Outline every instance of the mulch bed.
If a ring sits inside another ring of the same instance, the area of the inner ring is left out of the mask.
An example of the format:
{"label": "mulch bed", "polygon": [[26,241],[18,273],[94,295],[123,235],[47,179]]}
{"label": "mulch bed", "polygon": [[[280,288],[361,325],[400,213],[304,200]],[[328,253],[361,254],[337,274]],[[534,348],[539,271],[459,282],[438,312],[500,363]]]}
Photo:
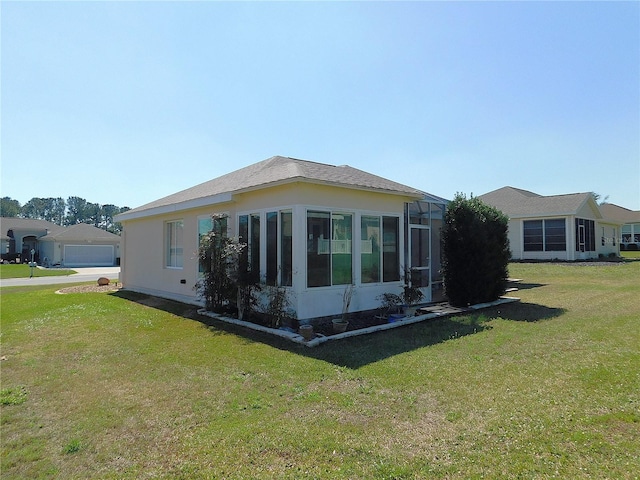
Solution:
{"label": "mulch bed", "polygon": [[122,288],[114,284],[111,284],[102,286],[94,285],[85,285],[69,287],[63,288],[55,292],[59,294],[78,293],[109,293],[118,291]]}

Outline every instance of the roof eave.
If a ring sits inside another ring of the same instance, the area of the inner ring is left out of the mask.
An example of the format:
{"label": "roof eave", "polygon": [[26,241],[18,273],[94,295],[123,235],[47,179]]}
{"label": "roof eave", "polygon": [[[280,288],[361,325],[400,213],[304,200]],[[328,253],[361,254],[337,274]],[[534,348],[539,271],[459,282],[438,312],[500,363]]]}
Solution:
{"label": "roof eave", "polygon": [[226,203],[232,200],[232,192],[218,194],[211,196],[202,197],[182,202],[155,207],[138,211],[132,210],[118,215],[114,217],[114,221],[122,223],[127,221],[154,216],[180,212],[196,208],[212,205]]}

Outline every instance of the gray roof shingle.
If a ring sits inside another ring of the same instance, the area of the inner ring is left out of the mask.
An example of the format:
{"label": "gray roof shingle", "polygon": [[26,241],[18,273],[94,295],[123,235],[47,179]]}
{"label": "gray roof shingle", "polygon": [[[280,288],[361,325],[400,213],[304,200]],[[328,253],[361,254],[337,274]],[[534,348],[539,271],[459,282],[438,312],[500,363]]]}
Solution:
{"label": "gray roof shingle", "polygon": [[605,203],[600,205],[600,209],[604,217],[610,219],[624,223],[640,223],[640,211],[635,211],[613,204]]}
{"label": "gray roof shingle", "polygon": [[479,197],[482,201],[497,208],[510,217],[529,216],[566,215],[574,214],[592,197],[592,193],[578,193],[561,195],[543,196],[527,191],[507,186],[480,196]]}
{"label": "gray roof shingle", "polygon": [[338,166],[279,156],[275,156],[235,171],[128,211],[123,215],[127,216],[154,209],[219,195],[247,191],[272,185],[301,181],[372,190],[403,194],[418,197],[425,195],[422,191],[346,165]]}
{"label": "gray roof shingle", "polygon": [[70,241],[81,240],[85,241],[89,240],[96,241],[119,241],[121,237],[117,235],[89,224],[81,223],[80,224],[76,224],[55,232],[52,232],[41,238],[43,240],[49,239],[58,241],[63,240]]}
{"label": "gray roof shingle", "polygon": [[52,232],[56,232],[65,229],[63,227],[45,220],[13,217],[0,217],[0,232],[3,239],[7,239],[9,230],[16,230],[39,231],[45,234],[47,231]]}

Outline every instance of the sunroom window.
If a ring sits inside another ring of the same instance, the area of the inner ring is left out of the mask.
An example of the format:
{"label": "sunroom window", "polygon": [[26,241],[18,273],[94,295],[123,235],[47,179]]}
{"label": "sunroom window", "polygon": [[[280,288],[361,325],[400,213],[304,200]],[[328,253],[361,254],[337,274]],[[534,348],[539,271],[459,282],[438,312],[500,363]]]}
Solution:
{"label": "sunroom window", "polygon": [[240,242],[244,243],[248,246],[243,250],[242,258],[242,262],[246,266],[246,270],[252,274],[257,280],[260,275],[260,214],[251,214],[249,215],[239,215],[239,228],[238,233],[240,238]]}
{"label": "sunroom window", "polygon": [[[203,218],[198,218],[198,246],[201,246],[203,237],[214,230],[224,236],[227,236],[228,232],[228,217],[224,216],[208,216]],[[199,273],[204,273],[204,267],[200,261],[199,263]]]}
{"label": "sunroom window", "polygon": [[283,286],[292,286],[292,212],[288,211],[275,212],[275,211],[266,213],[266,284],[273,285],[279,284]]}
{"label": "sunroom window", "polygon": [[353,282],[352,244],[353,215],[349,213],[316,211],[307,211],[307,286],[312,287],[349,284]]}

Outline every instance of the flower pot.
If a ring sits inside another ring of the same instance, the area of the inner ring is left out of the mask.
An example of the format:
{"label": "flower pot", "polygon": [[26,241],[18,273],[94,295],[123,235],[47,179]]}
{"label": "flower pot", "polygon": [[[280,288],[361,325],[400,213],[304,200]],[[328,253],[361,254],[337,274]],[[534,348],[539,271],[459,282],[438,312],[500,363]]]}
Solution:
{"label": "flower pot", "polygon": [[308,341],[315,337],[312,325],[301,325],[299,328],[299,334],[303,337],[305,341]]}
{"label": "flower pot", "polygon": [[403,307],[403,309],[405,316],[415,316],[418,306],[416,305],[407,305]]}
{"label": "flower pot", "polygon": [[342,333],[346,331],[349,322],[340,318],[332,320],[334,333]]}

